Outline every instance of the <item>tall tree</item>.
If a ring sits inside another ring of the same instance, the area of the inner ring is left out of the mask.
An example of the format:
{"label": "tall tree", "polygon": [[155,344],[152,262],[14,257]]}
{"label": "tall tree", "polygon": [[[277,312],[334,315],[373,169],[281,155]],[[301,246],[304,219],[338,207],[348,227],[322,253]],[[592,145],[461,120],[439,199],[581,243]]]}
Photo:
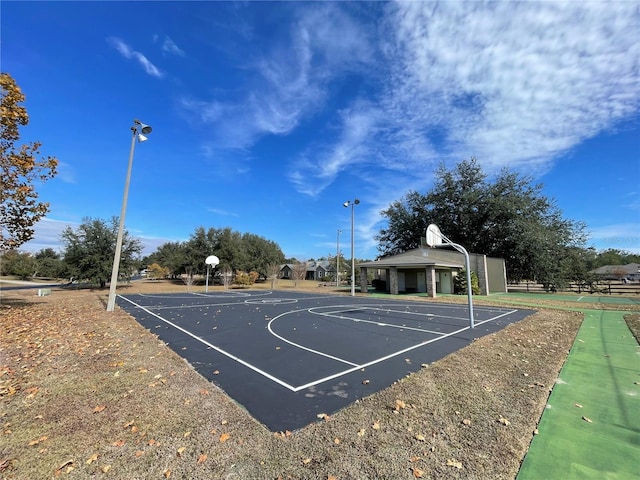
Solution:
{"label": "tall tree", "polygon": [[15,249],[32,238],[34,233],[34,225],[49,211],[49,203],[38,201],[39,196],[35,188],[35,181],[43,182],[55,176],[58,162],[53,156],[39,159],[41,142],[32,142],[18,147],[14,144],[20,140],[19,127],[29,124],[29,118],[26,108],[20,104],[25,101],[25,96],[13,78],[8,73],[0,73],[0,250]]}
{"label": "tall tree", "polygon": [[206,270],[205,259],[211,255],[216,255],[221,261],[211,274],[224,271],[226,267],[231,271],[258,272],[263,279],[268,277],[268,265],[275,263],[279,264],[284,263],[284,255],[278,245],[274,242],[257,235],[249,233],[242,234],[227,227],[206,229],[201,226],[194,231],[186,242],[180,242],[164,244],[144,260],[148,264],[155,262],[171,270],[172,275],[177,275],[190,271],[194,275],[202,275]]}
{"label": "tall tree", "polygon": [[42,249],[36,253],[34,257],[36,260],[38,268],[38,276],[53,278],[60,278],[67,275],[66,274],[67,267],[60,254],[51,248],[45,248],[47,249]]}
{"label": "tall tree", "polygon": [[[61,235],[64,248],[63,254],[65,263],[69,266],[72,275],[80,279],[86,279],[103,288],[110,277],[114,258],[119,223],[117,217],[113,217],[109,223],[101,219],[85,218],[80,226],[75,231],[70,227],[65,228]],[[123,236],[119,273],[124,276],[131,275],[138,262],[137,258],[143,249],[139,240],[131,237],[125,229]]]}
{"label": "tall tree", "polygon": [[185,272],[185,267],[189,263],[187,260],[187,250],[185,242],[169,242],[162,245],[154,252],[143,260],[145,265],[149,266],[154,263],[158,264],[169,269],[169,274],[173,279]]}
{"label": "tall tree", "polygon": [[585,227],[583,223],[565,219],[553,200],[542,195],[542,185],[533,185],[531,178],[503,169],[493,182],[489,181],[475,159],[461,161],[451,172],[441,165],[437,171],[433,189],[424,195],[411,191],[404,199],[392,203],[389,208],[381,212],[388,220],[387,228],[381,230],[377,238],[382,255],[395,254],[420,246],[427,224],[436,223],[446,236],[473,252],[505,258],[508,280],[536,279],[549,285],[556,284],[570,275],[568,265],[556,260],[570,249],[582,249],[586,240]]}
{"label": "tall tree", "polygon": [[275,242],[268,240],[263,237],[254,234],[246,233],[242,235],[242,244],[245,252],[245,256],[248,262],[245,267],[246,271],[255,271],[263,278],[269,278],[269,265],[284,263],[284,255],[280,248]]}

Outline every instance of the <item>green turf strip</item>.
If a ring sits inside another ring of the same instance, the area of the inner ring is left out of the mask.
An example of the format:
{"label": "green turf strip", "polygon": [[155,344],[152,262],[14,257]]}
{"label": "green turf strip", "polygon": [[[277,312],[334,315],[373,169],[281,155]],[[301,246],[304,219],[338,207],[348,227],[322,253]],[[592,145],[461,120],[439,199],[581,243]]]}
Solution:
{"label": "green turf strip", "polygon": [[623,479],[639,479],[640,473],[640,348],[623,319],[624,312],[604,311],[586,311],[584,320],[571,351],[549,398],[547,407],[539,424],[539,435],[535,436],[516,480],[542,479],[584,480]]}
{"label": "green turf strip", "polygon": [[640,299],[633,297],[627,297],[607,295],[578,294],[569,295],[545,293],[508,292],[510,293],[503,293],[495,294],[493,295],[515,298],[527,298],[535,301],[536,298],[561,301],[583,303],[602,303],[609,304],[632,305],[636,305],[640,303]]}

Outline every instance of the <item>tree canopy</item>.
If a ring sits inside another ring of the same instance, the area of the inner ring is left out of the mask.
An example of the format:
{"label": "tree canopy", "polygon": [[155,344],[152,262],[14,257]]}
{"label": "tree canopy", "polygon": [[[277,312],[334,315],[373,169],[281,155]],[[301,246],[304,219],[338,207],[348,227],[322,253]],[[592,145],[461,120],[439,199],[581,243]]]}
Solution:
{"label": "tree canopy", "polygon": [[267,278],[269,274],[269,266],[273,264],[283,264],[285,259],[280,247],[274,242],[254,234],[237,232],[228,227],[220,228],[210,228],[198,227],[186,242],[175,242],[163,244],[153,253],[144,259],[145,264],[155,263],[168,268],[174,276],[189,272],[193,274],[203,274],[206,270],[205,259],[210,255],[216,255],[221,261],[214,271],[221,271],[226,268],[232,271],[257,272],[262,278]]}
{"label": "tree canopy", "polygon": [[[110,222],[100,219],[85,218],[80,226],[75,231],[70,227],[65,228],[61,235],[64,248],[63,256],[71,274],[79,279],[87,279],[103,288],[111,275],[117,239],[118,225],[119,227],[118,217],[113,217]],[[125,229],[123,233],[122,248],[119,271],[121,275],[131,275],[137,266],[138,257],[143,249],[139,240],[131,237]]]}
{"label": "tree canopy", "polygon": [[396,254],[420,246],[428,225],[435,222],[447,237],[471,251],[505,259],[508,280],[515,281],[526,279],[535,279],[541,282],[556,282],[566,277],[567,269],[557,259],[570,257],[571,251],[583,249],[586,241],[585,227],[583,223],[563,218],[562,213],[553,200],[542,195],[542,184],[533,185],[530,177],[504,169],[491,182],[475,158],[459,162],[451,171],[442,164],[436,172],[434,187],[424,195],[411,190],[403,199],[393,202],[382,214],[388,221],[387,227],[380,230],[376,238],[382,255]]}
{"label": "tree canopy", "polygon": [[26,108],[20,104],[25,101],[25,96],[13,78],[8,73],[0,73],[0,250],[15,249],[32,238],[34,234],[33,226],[49,211],[49,203],[38,201],[39,196],[34,185],[37,180],[43,182],[56,175],[57,160],[52,157],[39,158],[41,142],[31,142],[18,147],[14,144],[20,140],[19,127],[29,124],[29,118]]}

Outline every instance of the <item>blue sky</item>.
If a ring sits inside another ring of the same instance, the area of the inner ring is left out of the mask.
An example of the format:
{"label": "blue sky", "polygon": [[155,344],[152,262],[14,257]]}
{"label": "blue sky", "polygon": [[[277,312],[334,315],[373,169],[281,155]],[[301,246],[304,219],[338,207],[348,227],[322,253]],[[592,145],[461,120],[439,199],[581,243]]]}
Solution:
{"label": "blue sky", "polygon": [[60,160],[59,176],[38,188],[52,209],[24,250],[59,249],[59,233],[66,225],[77,226],[84,217],[105,218],[120,215],[133,118],[153,126],[148,142],[136,146],[126,219],[127,230],[141,239],[147,254],[166,241],[186,240],[199,225],[255,233],[278,243],[287,257],[306,259],[335,254],[338,228],[341,250],[350,258],[351,209],[341,206],[346,200],[360,199],[355,211],[356,258],[376,258],[375,236],[385,224],[379,212],[412,189],[424,193],[432,186],[434,171],[441,162],[449,167],[474,155],[489,174],[507,166],[544,184],[544,194],[555,199],[565,217],[587,223],[591,246],[640,252],[640,2],[631,2],[343,2],[1,2],[1,70],[12,75],[26,94],[30,125],[22,130],[22,141],[41,140],[42,154],[55,156]]}

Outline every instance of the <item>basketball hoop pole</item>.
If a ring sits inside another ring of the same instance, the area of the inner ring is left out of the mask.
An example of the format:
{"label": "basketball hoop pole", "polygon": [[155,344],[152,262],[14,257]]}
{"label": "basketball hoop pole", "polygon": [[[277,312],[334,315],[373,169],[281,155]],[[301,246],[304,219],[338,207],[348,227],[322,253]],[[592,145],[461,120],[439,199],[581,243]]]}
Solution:
{"label": "basketball hoop pole", "polygon": [[[437,227],[434,229],[428,229],[427,235],[430,233],[440,238],[445,244],[453,247],[459,252],[464,254],[465,260],[467,283],[467,288],[469,312],[469,322],[471,330],[475,327],[474,320],[471,279],[470,268],[470,259],[467,250],[462,246],[453,242],[443,234],[440,231]],[[435,244],[430,246],[436,247],[440,245]]]}

